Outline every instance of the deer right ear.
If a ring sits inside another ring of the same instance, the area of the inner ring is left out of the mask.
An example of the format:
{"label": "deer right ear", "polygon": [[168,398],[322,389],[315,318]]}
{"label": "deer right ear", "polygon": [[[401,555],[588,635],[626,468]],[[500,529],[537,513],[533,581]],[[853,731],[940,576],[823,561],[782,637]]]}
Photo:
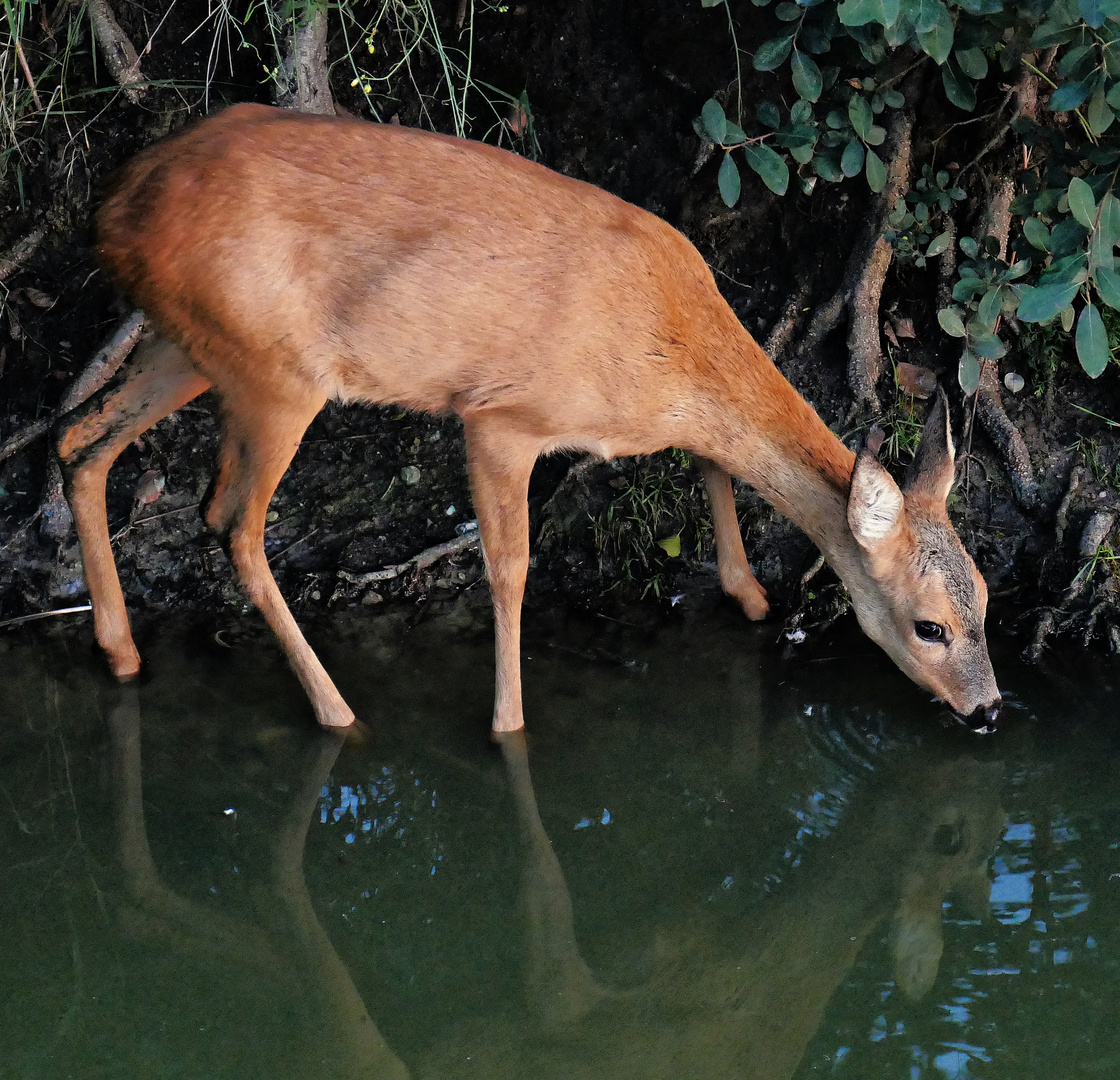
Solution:
{"label": "deer right ear", "polygon": [[847,520],[853,535],[862,548],[871,553],[900,526],[904,502],[902,493],[890,475],[879,462],[875,452],[882,439],[873,431],[866,445],[857,456],[852,475],[847,510]]}
{"label": "deer right ear", "polygon": [[954,449],[950,432],[948,402],[944,389],[939,384],[934,404],[925,422],[917,450],[908,470],[904,485],[907,496],[916,496],[944,505],[954,481]]}

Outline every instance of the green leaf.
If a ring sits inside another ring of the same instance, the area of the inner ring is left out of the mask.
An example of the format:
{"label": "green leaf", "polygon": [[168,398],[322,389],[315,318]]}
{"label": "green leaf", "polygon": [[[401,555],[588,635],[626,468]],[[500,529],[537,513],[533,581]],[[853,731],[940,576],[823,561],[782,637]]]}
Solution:
{"label": "green leaf", "polygon": [[763,145],[747,145],[744,149],[748,165],[759,175],[768,188],[778,195],[784,195],[788,187],[789,169],[785,161],[770,147]]}
{"label": "green leaf", "polygon": [[951,233],[947,230],[932,239],[927,248],[925,254],[927,258],[941,254],[949,248],[951,241]]}
{"label": "green leaf", "polygon": [[1000,290],[999,286],[993,286],[985,293],[978,306],[977,317],[982,324],[990,329],[994,328],[997,319],[1000,313]]}
{"label": "green leaf", "polygon": [[873,123],[873,113],[866,99],[861,94],[854,94],[850,101],[848,111],[849,119],[856,134],[862,138],[866,138]]}
{"label": "green leaf", "polygon": [[976,91],[973,83],[952,60],[942,66],[941,72],[944,91],[950,102],[965,111],[973,111],[976,105]]}
{"label": "green leaf", "polygon": [[715,98],[710,98],[702,105],[701,120],[704,130],[713,143],[721,144],[726,140],[727,126],[727,120],[724,109]]}
{"label": "green leaf", "polygon": [[915,31],[922,34],[932,31],[938,24],[940,16],[941,0],[913,0],[905,5],[905,11]]}
{"label": "green leaf", "polygon": [[1049,103],[1049,108],[1056,112],[1064,112],[1076,109],[1087,99],[1096,81],[1096,72],[1077,82],[1066,82],[1052,93]]}
{"label": "green leaf", "polygon": [[1087,229],[1091,229],[1094,225],[1096,220],[1097,206],[1091,189],[1088,183],[1079,177],[1074,177],[1070,182],[1067,192],[1071,212],[1076,220]]}
{"label": "green leaf", "polygon": [[1063,331],[1068,333],[1073,326],[1074,322],[1075,314],[1072,304],[1069,304],[1060,312],[1060,320]]}
{"label": "green leaf", "polygon": [[959,245],[964,254],[971,259],[977,258],[979,254],[979,244],[973,237],[965,236],[960,239]]}
{"label": "green leaf", "polygon": [[1050,234],[1045,224],[1039,218],[1031,216],[1025,219],[1023,225],[1023,234],[1032,246],[1041,251],[1048,251],[1050,241]]}
{"label": "green leaf", "polygon": [[966,336],[965,325],[957,308],[943,308],[938,311],[937,316],[939,324],[945,333],[953,337],[962,338]]}
{"label": "green leaf", "polygon": [[793,49],[791,64],[793,85],[800,97],[811,102],[815,102],[819,99],[822,89],[823,82],[820,70],[815,61],[801,50]]}
{"label": "green leaf", "polygon": [[892,89],[886,89],[881,92],[882,99],[887,107],[894,108],[901,108],[905,103],[905,98],[899,91]]}
{"label": "green leaf", "polygon": [[949,56],[953,45],[954,35],[954,24],[951,16],[944,4],[938,0],[939,9],[937,15],[937,21],[930,30],[917,35],[922,49],[939,65],[944,63]]}
{"label": "green leaf", "polygon": [[741,182],[739,170],[730,153],[726,151],[718,173],[718,186],[722,199],[729,208],[735,206],[739,199],[741,191]]}
{"label": "green leaf", "polygon": [[998,359],[1005,355],[1008,347],[993,333],[982,333],[973,337],[970,347],[978,356],[989,359]]}
{"label": "green leaf", "polygon": [[1093,134],[1098,135],[1103,134],[1111,125],[1115,119],[1115,114],[1110,106],[1106,102],[1106,98],[1102,88],[1098,87],[1092,96],[1086,115],[1087,122]]}
{"label": "green leaf", "polygon": [[980,47],[973,46],[968,48],[959,48],[955,51],[954,56],[960,69],[968,78],[979,81],[984,79],[988,73],[988,61]]}
{"label": "green leaf", "polygon": [[1005,269],[1001,271],[998,277],[1001,282],[1009,282],[1017,280],[1025,275],[1031,268],[1031,261],[1029,258],[1020,260],[1015,262]]}
{"label": "green leaf", "polygon": [[970,302],[975,295],[985,291],[987,287],[986,283],[982,278],[974,277],[961,277],[954,286],[952,292],[952,298],[959,302]]}
{"label": "green leaf", "polygon": [[732,121],[727,120],[724,142],[727,144],[736,145],[745,142],[747,138],[745,131]]}
{"label": "green leaf", "polygon": [[676,558],[680,556],[681,552],[681,538],[679,534],[656,541],[657,545],[662,548],[669,557]]}
{"label": "green leaf", "polygon": [[863,143],[858,139],[852,139],[846,146],[841,159],[841,169],[844,175],[848,177],[856,176],[863,170],[865,159],[865,151]]}
{"label": "green leaf", "polygon": [[1100,237],[1102,246],[1110,252],[1120,241],[1120,201],[1111,192],[1107,192],[1101,199],[1098,216],[1097,231]]}
{"label": "green leaf", "polygon": [[886,167],[874,150],[867,148],[865,162],[865,171],[869,187],[874,192],[878,193],[885,187],[887,176]]}
{"label": "green leaf", "polygon": [[1120,310],[1120,275],[1110,268],[1098,267],[1095,272],[1094,279],[1098,294],[1104,303],[1115,310]]}
{"label": "green leaf", "polygon": [[880,145],[885,141],[886,135],[886,131],[883,127],[873,124],[868,131],[864,141],[870,146],[875,146]]}
{"label": "green leaf", "polygon": [[1022,286],[1017,313],[1018,318],[1025,322],[1047,322],[1073,301],[1080,287],[1077,283],[1062,283],[1058,282],[1039,286]]}
{"label": "green leaf", "polygon": [[782,65],[791,51],[792,45],[792,37],[780,37],[764,42],[756,52],[753,58],[753,65],[756,70],[763,71],[769,71],[774,70]]}
{"label": "green leaf", "polygon": [[1094,303],[1088,303],[1078,319],[1075,341],[1078,358],[1083,368],[1090,377],[1095,379],[1103,373],[1108,364],[1111,355],[1107,335],[1102,317]]}
{"label": "green leaf", "polygon": [[1120,311],[1120,273],[1105,267],[1098,267],[1093,275],[1093,281],[1100,298],[1111,308],[1115,311]]}
{"label": "green leaf", "polygon": [[771,101],[767,100],[762,100],[756,107],[756,117],[759,123],[769,128],[776,129],[781,126],[781,117],[779,109],[777,105]]}
{"label": "green leaf", "polygon": [[844,175],[839,165],[833,157],[828,154],[818,154],[813,161],[814,168],[818,175],[829,182],[838,182],[844,179]]}
{"label": "green leaf", "polygon": [[966,397],[972,395],[978,389],[980,377],[980,365],[977,357],[971,350],[966,350],[961,357],[958,370],[958,382]]}
{"label": "green leaf", "polygon": [[846,26],[861,26],[874,22],[885,25],[887,21],[883,7],[883,0],[842,0],[837,9],[837,14],[841,23]]}
{"label": "green leaf", "polygon": [[1080,9],[1082,18],[1091,27],[1096,29],[1101,27],[1104,19],[1102,8],[1101,0],[1078,0],[1077,5]]}

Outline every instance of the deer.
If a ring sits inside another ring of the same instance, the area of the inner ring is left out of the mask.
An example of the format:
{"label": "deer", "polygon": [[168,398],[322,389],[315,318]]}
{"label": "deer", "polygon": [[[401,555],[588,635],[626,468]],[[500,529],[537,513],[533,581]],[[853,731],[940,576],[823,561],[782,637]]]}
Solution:
{"label": "deer", "polygon": [[721,295],[701,254],[682,234],[657,217],[594,187],[496,147],[412,129],[241,103],[147,148],[118,171],[96,216],[96,250],[107,275],[143,309],[156,332],[130,359],[120,375],[60,424],[54,439],[81,546],[97,639],[118,679],[133,678],[140,666],[110,545],[105,505],[106,473],[121,451],[149,427],[208,389],[215,394],[223,428],[217,465],[202,517],[223,543],[243,590],[269,622],[323,727],[348,727],[356,719],[302,634],[269,569],[262,539],[268,505],[309,424],[328,401],[388,404],[462,419],[468,474],[494,610],[496,649],[493,733],[521,729],[520,616],[529,560],[528,484],[536,458],[564,449],[609,459],[681,447],[697,457],[711,506],[721,586],[751,620],[765,619],[770,605],[745,556],[730,477],[745,481],[807,534],[846,585],[860,626],[905,672],[976,733],[995,731],[1001,702],[984,635],[987,588],[946,515],[955,459],[946,398],[939,392],[902,487],[879,461],[873,439],[856,454],[837,438],[758,346]]}

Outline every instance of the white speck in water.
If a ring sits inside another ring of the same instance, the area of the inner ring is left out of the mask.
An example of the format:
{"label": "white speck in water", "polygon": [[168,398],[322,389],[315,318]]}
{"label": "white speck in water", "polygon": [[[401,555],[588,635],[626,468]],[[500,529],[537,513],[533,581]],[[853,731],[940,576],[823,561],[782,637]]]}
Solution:
{"label": "white speck in water", "polygon": [[799,628],[792,631],[787,632],[785,636],[788,640],[794,644],[800,644],[804,642],[807,636],[804,630]]}

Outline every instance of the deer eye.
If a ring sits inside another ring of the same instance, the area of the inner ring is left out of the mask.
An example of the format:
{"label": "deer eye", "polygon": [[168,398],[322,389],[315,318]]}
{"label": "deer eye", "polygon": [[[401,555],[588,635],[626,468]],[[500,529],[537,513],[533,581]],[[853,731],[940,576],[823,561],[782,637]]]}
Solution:
{"label": "deer eye", "polygon": [[945,629],[939,624],[929,621],[916,621],[914,625],[915,631],[918,637],[924,641],[931,642],[939,642],[944,640],[945,636]]}

